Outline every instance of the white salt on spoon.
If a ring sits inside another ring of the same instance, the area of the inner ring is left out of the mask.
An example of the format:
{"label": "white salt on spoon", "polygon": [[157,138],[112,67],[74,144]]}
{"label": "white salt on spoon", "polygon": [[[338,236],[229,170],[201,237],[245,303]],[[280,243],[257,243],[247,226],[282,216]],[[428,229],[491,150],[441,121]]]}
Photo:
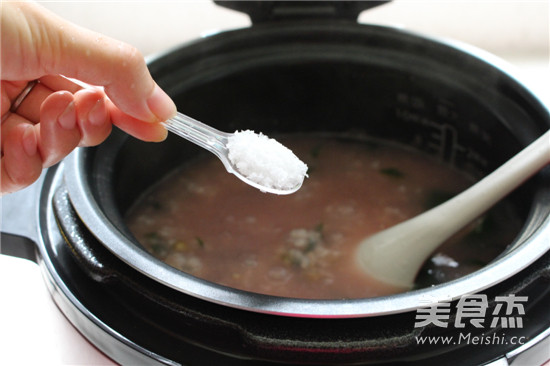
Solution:
{"label": "white salt on spoon", "polygon": [[162,123],[168,130],[212,152],[222,161],[228,172],[233,174],[246,183],[265,192],[282,195],[296,192],[301,186],[307,174],[307,165],[297,158],[292,151],[275,140],[249,130],[232,133],[226,133],[218,130],[181,113],[177,113],[175,117]]}
{"label": "white salt on spoon", "polygon": [[262,186],[286,191],[293,190],[302,185],[304,179],[307,175],[307,165],[297,158],[292,151],[275,140],[260,133],[258,134],[249,130],[236,132],[228,139],[227,147],[229,159],[240,173],[250,180]]}

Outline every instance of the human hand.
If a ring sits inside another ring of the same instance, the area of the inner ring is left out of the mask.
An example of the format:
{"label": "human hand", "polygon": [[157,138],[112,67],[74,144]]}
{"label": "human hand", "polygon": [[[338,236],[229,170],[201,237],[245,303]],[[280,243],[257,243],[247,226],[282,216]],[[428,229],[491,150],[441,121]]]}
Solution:
{"label": "human hand", "polygon": [[[151,78],[142,55],[133,47],[69,23],[33,2],[1,2],[1,88],[0,194],[12,192],[28,186],[39,177],[42,169],[57,163],[78,146],[94,146],[105,140],[110,133],[113,124],[130,134],[145,141],[162,141],[167,133],[164,127],[159,123],[173,116],[177,110],[174,103]],[[65,77],[76,79],[97,87],[82,88]],[[19,96],[25,96],[20,105],[13,105]],[[30,82],[34,85],[28,94],[23,93]]]}

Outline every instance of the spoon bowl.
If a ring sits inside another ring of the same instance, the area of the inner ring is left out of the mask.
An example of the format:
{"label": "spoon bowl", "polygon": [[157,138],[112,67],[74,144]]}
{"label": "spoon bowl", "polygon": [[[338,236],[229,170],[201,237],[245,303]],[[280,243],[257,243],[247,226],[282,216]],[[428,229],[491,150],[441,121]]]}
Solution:
{"label": "spoon bowl", "polygon": [[412,287],[416,276],[422,265],[437,248],[450,237],[482,214],[526,180],[545,166],[550,163],[550,131],[548,131],[496,170],[466,190],[440,205],[419,215],[373,235],[363,240],[358,246],[357,259],[364,272],[382,282],[407,289]]}

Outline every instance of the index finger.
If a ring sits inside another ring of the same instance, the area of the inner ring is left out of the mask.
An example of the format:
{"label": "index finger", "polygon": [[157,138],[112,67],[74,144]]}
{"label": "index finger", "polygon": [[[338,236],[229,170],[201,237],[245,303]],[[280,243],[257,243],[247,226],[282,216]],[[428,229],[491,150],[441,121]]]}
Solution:
{"label": "index finger", "polygon": [[8,62],[3,72],[12,79],[17,72],[20,79],[22,72],[27,80],[39,78],[45,75],[62,75],[80,80],[92,85],[102,86],[109,97],[123,112],[143,121],[155,122],[165,120],[174,115],[176,111],[175,105],[153,80],[148,70],[143,57],[137,49],[127,44],[73,24],[35,3],[29,2],[8,2],[3,4],[2,29],[11,37],[3,37],[2,44],[3,54],[12,53],[25,58],[26,64]]}
{"label": "index finger", "polygon": [[176,109],[174,104],[171,100],[158,86],[151,77],[143,56],[135,47],[77,26],[72,26],[73,30],[62,33],[59,49],[52,52],[55,56],[53,62],[46,68],[47,74],[60,74],[83,81],[90,84],[103,87],[106,94],[123,112],[131,116],[144,121],[155,122],[162,121],[172,117]]}

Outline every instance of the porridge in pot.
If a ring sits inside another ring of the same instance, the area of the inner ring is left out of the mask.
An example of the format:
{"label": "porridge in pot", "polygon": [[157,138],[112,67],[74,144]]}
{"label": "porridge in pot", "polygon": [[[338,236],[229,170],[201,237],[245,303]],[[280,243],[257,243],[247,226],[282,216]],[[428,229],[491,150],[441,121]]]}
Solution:
{"label": "porridge in pot", "polygon": [[[360,269],[355,259],[356,249],[363,238],[414,216],[454,195],[474,183],[467,176],[424,155],[405,148],[376,141],[356,141],[325,137],[311,137],[301,136],[280,140],[309,166],[308,176],[301,189],[292,195],[280,196],[262,193],[228,174],[219,160],[212,156],[203,155],[179,168],[145,193],[128,212],[126,219],[129,229],[148,251],[171,266],[200,278],[237,289],[278,296],[318,299],[360,298],[380,296],[403,291],[368,278]],[[520,221],[504,201],[440,247],[426,263],[417,279],[417,288],[445,282],[477,270],[500,254],[520,230]]]}

